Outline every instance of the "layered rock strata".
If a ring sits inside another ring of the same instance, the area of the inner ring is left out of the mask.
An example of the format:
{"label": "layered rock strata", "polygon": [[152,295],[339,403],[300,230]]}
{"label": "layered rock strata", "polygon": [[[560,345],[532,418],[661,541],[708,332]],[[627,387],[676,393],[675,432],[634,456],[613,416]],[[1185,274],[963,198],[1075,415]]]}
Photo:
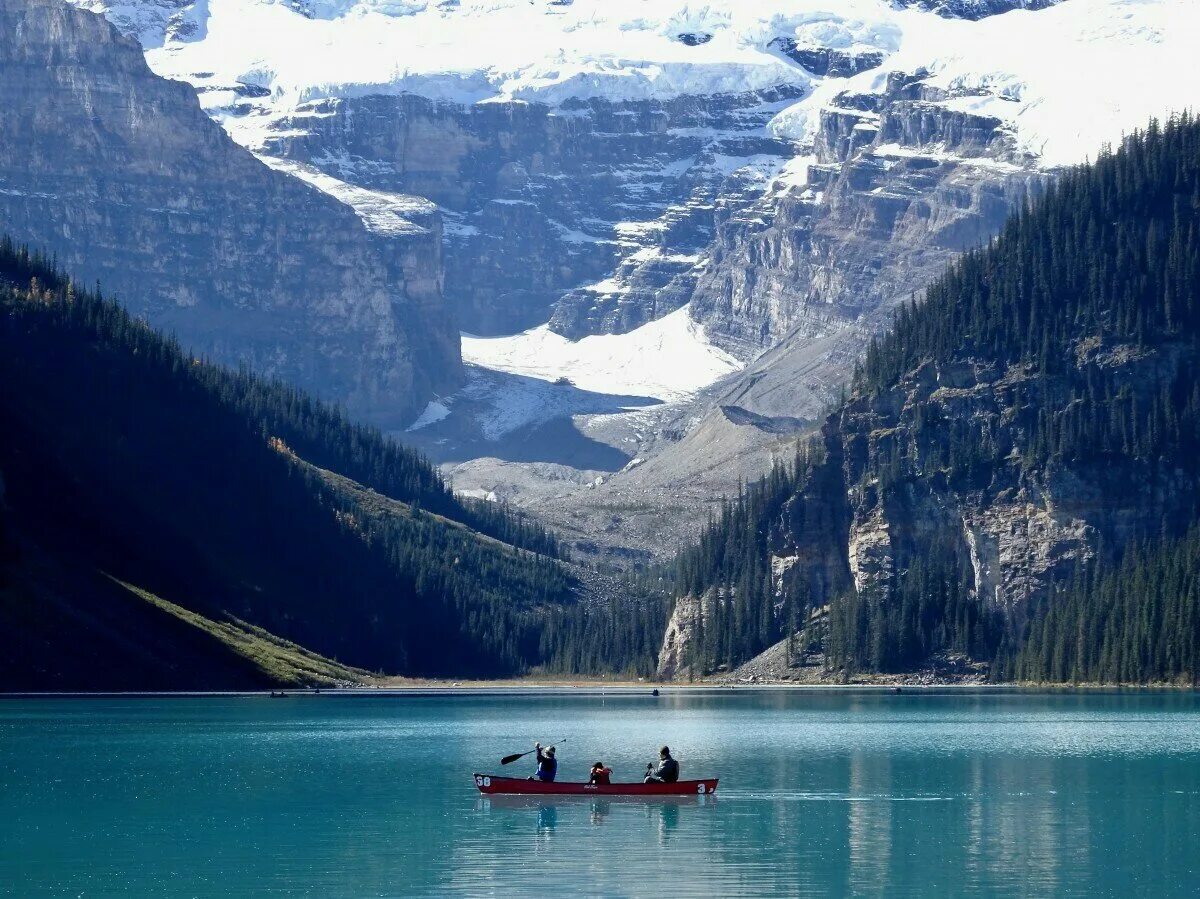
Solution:
{"label": "layered rock strata", "polygon": [[741,167],[791,155],[791,143],[764,135],[763,126],[798,91],[784,87],[775,92],[641,101],[577,100],[554,106],[525,102],[496,102],[469,106],[435,101],[413,95],[352,97],[317,102],[274,124],[260,148],[265,155],[298,161],[368,189],[420,195],[439,205],[445,215],[445,292],[467,330],[479,334],[513,333],[551,320],[552,328],[570,337],[627,331],[677,308],[656,302],[656,294],[677,279],[688,282],[714,234],[714,211],[719,199],[759,179]]}
{"label": "layered rock strata", "polygon": [[456,329],[442,302],[437,257],[441,234],[436,222],[415,222],[403,240],[378,240],[351,199],[341,201],[263,164],[238,145],[202,111],[191,86],[159,78],[148,69],[141,48],[101,17],[55,0],[0,0],[0,83],[8,100],[0,106],[0,224],[17,240],[56,254],[61,265],[85,281],[96,280],[137,314],[172,332],[199,354],[287,379],[346,405],[353,413],[389,425],[409,420],[433,394],[455,389],[461,378]]}

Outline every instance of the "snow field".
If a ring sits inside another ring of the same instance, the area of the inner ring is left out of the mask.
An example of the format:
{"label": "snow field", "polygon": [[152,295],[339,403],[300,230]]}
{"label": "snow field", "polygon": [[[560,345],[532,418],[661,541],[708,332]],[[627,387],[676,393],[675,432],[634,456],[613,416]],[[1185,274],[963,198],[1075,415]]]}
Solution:
{"label": "snow field", "polygon": [[513,336],[490,338],[462,335],[463,362],[498,371],[527,376],[550,382],[566,377],[578,389],[612,395],[651,397],[667,402],[687,397],[742,367],[742,363],[707,340],[701,325],[691,319],[686,306],[626,334],[589,336],[574,342],[551,331],[544,325]]}
{"label": "snow field", "polygon": [[[521,99],[557,105],[574,98],[640,99],[762,90],[781,85],[810,89],[806,97],[779,114],[770,129],[778,136],[809,143],[817,123],[817,111],[842,89],[878,91],[890,71],[928,71],[927,82],[959,94],[946,105],[1001,118],[1013,128],[1021,148],[1048,166],[1079,162],[1151,118],[1190,107],[1200,93],[1200,68],[1194,53],[1200,42],[1200,4],[1192,0],[1067,0],[1042,11],[1019,10],[974,22],[942,18],[918,9],[896,9],[883,0],[714,0],[705,4],[668,0],[578,0],[565,7],[543,0],[462,0],[457,5],[407,0],[197,0],[184,13],[194,27],[175,37],[166,24],[175,5],[151,0],[73,0],[81,6],[101,10],[140,37],[155,71],[206,88],[201,100],[247,147],[258,148],[271,121],[312,100],[368,94],[408,92],[459,104]],[[850,79],[815,78],[769,44],[776,38],[789,38],[799,46],[884,53],[883,67]],[[238,83],[270,91],[256,102],[260,115],[227,116]],[[679,34],[709,35],[702,44],[685,44]]]}

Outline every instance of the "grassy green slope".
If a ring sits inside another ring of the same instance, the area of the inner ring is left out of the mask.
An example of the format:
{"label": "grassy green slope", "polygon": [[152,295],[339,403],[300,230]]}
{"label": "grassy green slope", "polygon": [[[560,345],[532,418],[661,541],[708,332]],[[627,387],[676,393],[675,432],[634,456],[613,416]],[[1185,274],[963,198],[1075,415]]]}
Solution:
{"label": "grassy green slope", "polygon": [[235,618],[216,621],[97,572],[78,569],[67,560],[44,557],[10,573],[9,581],[0,591],[0,632],[5,633],[4,691],[107,690],[243,690],[269,687],[333,686],[360,683],[368,673],[328,659]]}

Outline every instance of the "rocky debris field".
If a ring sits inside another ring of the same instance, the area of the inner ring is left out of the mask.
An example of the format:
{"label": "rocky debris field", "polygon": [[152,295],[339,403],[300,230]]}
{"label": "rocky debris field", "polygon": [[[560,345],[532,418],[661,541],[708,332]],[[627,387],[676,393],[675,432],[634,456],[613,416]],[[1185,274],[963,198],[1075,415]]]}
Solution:
{"label": "rocky debris field", "polygon": [[752,684],[801,684],[922,685],[975,685],[988,683],[988,665],[957,654],[945,654],[932,657],[926,666],[913,671],[887,674],[857,674],[847,678],[843,672],[826,668],[824,654],[797,652],[789,658],[786,641],[782,641],[734,670],[706,678],[705,682],[734,686]]}

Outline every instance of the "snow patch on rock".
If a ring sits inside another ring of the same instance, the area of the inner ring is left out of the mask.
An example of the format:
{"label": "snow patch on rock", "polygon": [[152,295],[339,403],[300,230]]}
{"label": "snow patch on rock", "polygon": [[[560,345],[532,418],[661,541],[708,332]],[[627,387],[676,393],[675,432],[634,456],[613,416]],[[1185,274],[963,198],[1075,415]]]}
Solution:
{"label": "snow patch on rock", "polygon": [[462,335],[463,361],[486,369],[522,375],[553,383],[560,380],[583,390],[609,394],[651,397],[668,402],[685,398],[742,368],[742,362],[709,342],[701,325],[691,319],[686,306],[624,335],[593,335],[574,342],[541,326],[513,336],[489,338]]}
{"label": "snow patch on rock", "polygon": [[410,432],[415,431],[435,423],[449,416],[450,410],[446,405],[436,400],[432,400],[427,405],[419,417],[410,425],[405,429]]}
{"label": "snow patch on rock", "polygon": [[894,48],[879,68],[845,80],[826,79],[819,90],[780,113],[769,127],[776,136],[811,142],[820,109],[832,89],[874,94],[883,90],[889,72],[926,73],[923,83],[952,95],[941,103],[949,109],[999,118],[1014,132],[1018,148],[1047,166],[1075,164],[1095,155],[1101,145],[1118,141],[1122,134],[1145,125],[1151,117],[1161,117],[1194,106],[1200,83],[1200,69],[1195,62],[1195,48],[1200,29],[1200,6],[1190,0],[1071,0],[1046,9],[1014,11],[976,21],[943,18],[914,9],[896,11],[890,22],[901,31]]}
{"label": "snow patch on rock", "polygon": [[429,233],[429,228],[420,223],[438,212],[437,205],[422,197],[366,189],[337,179],[312,166],[269,156],[261,156],[262,161],[273,168],[295,176],[353,209],[370,232],[389,237]]}

